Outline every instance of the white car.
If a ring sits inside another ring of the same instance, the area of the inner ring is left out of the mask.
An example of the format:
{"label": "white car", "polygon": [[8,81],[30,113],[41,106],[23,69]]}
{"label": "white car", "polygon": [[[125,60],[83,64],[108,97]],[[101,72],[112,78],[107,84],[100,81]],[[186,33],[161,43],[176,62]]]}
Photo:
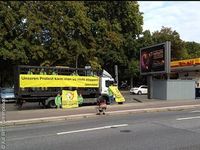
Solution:
{"label": "white car", "polygon": [[130,93],[132,94],[136,94],[140,95],[143,94],[147,94],[148,90],[148,87],[146,85],[142,85],[139,87],[134,87],[130,89]]}

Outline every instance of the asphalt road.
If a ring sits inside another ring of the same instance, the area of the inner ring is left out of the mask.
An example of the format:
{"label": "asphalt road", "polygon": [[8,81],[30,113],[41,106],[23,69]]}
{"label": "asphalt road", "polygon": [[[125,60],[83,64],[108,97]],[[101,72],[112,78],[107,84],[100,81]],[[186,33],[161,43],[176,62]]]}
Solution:
{"label": "asphalt road", "polygon": [[12,127],[6,128],[7,133],[6,134],[7,138],[6,141],[8,150],[57,150],[55,149],[64,150],[200,150],[200,110],[189,110],[185,111],[163,112],[152,113],[136,114],[113,116],[98,116],[94,118],[89,118],[60,122],[40,124]]}

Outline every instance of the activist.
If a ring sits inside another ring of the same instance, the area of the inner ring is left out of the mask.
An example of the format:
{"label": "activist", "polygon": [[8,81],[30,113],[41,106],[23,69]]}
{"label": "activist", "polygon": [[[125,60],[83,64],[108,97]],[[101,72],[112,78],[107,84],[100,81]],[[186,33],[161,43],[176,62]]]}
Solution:
{"label": "activist", "polygon": [[47,73],[43,70],[45,69],[41,69],[40,74],[41,75],[47,75]]}
{"label": "activist", "polygon": [[[33,75],[34,70],[33,69],[29,69],[27,73],[29,75]],[[34,88],[28,88],[28,91],[34,91],[36,89]],[[25,90],[23,87],[22,90]]]}
{"label": "activist", "polygon": [[97,115],[100,115],[102,112],[104,116],[105,114],[105,112],[107,108],[106,101],[104,97],[103,96],[99,96],[101,97],[97,98],[97,105],[96,109],[97,111]]}
{"label": "activist", "polygon": [[55,103],[57,108],[61,108],[61,103],[62,105],[61,100],[61,96],[59,92],[55,98]]}
{"label": "activist", "polygon": [[83,99],[82,94],[79,94],[78,97],[78,102],[79,106],[81,106],[84,100]]}
{"label": "activist", "polygon": [[53,69],[52,74],[53,75],[58,75],[58,74],[55,69],[54,71]]}
{"label": "activist", "polygon": [[33,73],[33,69],[29,69],[28,73],[26,74],[32,75]]}
{"label": "activist", "polygon": [[[43,68],[42,68],[39,74],[42,75],[47,75],[47,74],[44,70]],[[47,90],[47,87],[43,87],[40,89],[44,90]]]}
{"label": "activist", "polygon": [[108,90],[109,102],[109,104],[113,103],[114,99],[114,97],[113,93],[110,88],[109,86]]}

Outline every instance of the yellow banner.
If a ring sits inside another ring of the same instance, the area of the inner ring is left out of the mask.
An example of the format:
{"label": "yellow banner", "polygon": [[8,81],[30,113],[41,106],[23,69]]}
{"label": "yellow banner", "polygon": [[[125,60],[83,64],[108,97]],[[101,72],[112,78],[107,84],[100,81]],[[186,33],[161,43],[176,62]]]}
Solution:
{"label": "yellow banner", "polygon": [[118,102],[124,102],[125,100],[125,99],[118,89],[118,87],[116,86],[109,86],[109,87],[111,91],[115,97],[115,101]]}
{"label": "yellow banner", "polygon": [[78,106],[78,95],[76,89],[75,91],[63,90],[62,91],[62,108],[77,108]]}
{"label": "yellow banner", "polygon": [[20,77],[20,88],[31,87],[87,87],[98,88],[99,86],[99,77],[95,76],[96,77],[90,76],[73,76],[55,75],[33,75],[21,74]]}

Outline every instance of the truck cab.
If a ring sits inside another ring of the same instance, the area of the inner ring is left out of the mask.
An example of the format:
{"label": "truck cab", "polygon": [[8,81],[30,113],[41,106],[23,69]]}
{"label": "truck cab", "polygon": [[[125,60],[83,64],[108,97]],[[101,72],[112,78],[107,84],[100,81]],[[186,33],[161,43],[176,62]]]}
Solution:
{"label": "truck cab", "polygon": [[101,75],[100,82],[100,89],[99,87],[100,92],[99,92],[101,96],[102,96],[106,99],[107,103],[109,101],[109,97],[108,90],[109,86],[114,84],[115,80],[113,78],[107,71],[103,70],[102,77]]}

